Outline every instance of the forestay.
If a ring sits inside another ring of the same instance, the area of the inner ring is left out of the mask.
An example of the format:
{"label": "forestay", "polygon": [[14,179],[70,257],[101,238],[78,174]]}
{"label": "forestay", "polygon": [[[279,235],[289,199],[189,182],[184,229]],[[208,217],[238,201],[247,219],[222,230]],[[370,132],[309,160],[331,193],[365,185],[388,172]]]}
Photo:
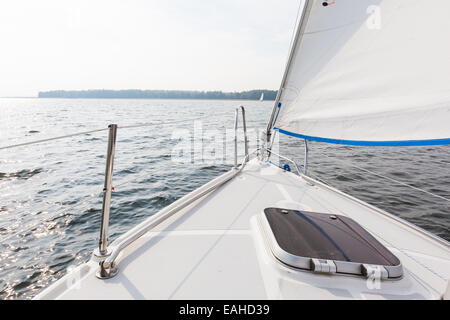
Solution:
{"label": "forestay", "polygon": [[344,0],[328,1],[310,0],[303,3],[301,19],[272,119],[269,129],[274,128],[283,133],[311,140],[354,145],[376,145],[380,146],[450,144],[450,42],[448,38],[450,34],[450,0]]}

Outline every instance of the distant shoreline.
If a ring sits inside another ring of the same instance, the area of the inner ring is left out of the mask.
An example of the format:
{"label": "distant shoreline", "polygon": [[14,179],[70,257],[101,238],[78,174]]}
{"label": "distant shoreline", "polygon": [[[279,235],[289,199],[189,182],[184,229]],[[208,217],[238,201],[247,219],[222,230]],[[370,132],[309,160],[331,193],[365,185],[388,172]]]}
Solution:
{"label": "distant shoreline", "polygon": [[277,94],[276,90],[257,89],[259,90],[254,90],[237,92],[205,91],[166,90],[72,90],[68,91],[64,90],[58,90],[39,92],[38,98],[55,98],[78,99],[175,99],[210,100],[259,100],[263,96],[264,100],[275,100]]}
{"label": "distant shoreline", "polygon": [[[224,99],[219,98],[213,99],[215,98],[202,98],[204,99],[196,98],[73,98],[53,97],[49,97],[25,96],[6,96],[4,97],[0,97],[0,99],[68,99],[75,100],[79,99],[81,100],[85,99],[87,100],[91,99],[93,100],[97,99],[102,100],[100,99],[109,100],[107,99],[114,100],[128,100],[126,99],[133,100],[214,100],[221,101],[219,100],[228,101],[232,100],[239,101],[260,101],[260,99],[243,99],[235,98],[237,99],[223,98]],[[264,101],[275,101],[275,99],[265,99],[264,97]]]}
{"label": "distant shoreline", "polygon": [[[2,99],[71,99],[75,100],[80,99],[80,100],[85,99],[90,99],[94,100],[97,99],[126,100],[128,99],[133,100],[225,100],[230,101],[228,100],[245,101],[260,101],[260,99],[255,99],[233,98],[140,98],[134,97],[120,98],[116,97],[112,98],[106,97],[81,97],[77,98],[73,97],[67,98],[69,97],[0,97]],[[264,101],[275,101],[275,99],[265,99],[264,97]]]}

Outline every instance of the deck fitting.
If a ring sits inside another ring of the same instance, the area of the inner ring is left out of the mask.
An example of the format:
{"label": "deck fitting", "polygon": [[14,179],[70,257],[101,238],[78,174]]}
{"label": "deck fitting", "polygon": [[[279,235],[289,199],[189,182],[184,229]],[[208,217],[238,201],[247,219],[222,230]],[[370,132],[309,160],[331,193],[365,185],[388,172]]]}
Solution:
{"label": "deck fitting", "polygon": [[99,264],[99,268],[97,272],[96,273],[96,277],[100,279],[108,279],[114,277],[118,272],[118,270],[115,264],[113,263],[111,264],[104,261],[101,261]]}

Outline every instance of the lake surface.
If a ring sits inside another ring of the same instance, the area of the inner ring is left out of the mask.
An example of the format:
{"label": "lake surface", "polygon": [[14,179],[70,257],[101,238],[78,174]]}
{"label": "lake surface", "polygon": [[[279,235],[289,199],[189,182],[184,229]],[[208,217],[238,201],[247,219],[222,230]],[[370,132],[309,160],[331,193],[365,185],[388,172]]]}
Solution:
{"label": "lake surface", "polygon": [[[111,123],[119,124],[114,170],[110,233],[110,241],[182,196],[230,169],[233,161],[233,139],[234,108],[242,104],[246,107],[247,125],[250,129],[251,149],[255,148],[257,135],[265,128],[273,105],[271,101],[190,100],[0,99],[0,147],[105,127]],[[51,283],[64,275],[68,267],[87,261],[98,243],[107,140],[107,130],[94,133],[9,149],[0,150],[0,299],[29,299]],[[339,189],[401,217],[450,241],[450,202],[366,172],[362,169],[406,183],[446,198],[450,198],[450,146],[428,147],[377,148],[340,146],[310,142],[309,169],[310,174]],[[282,135],[279,140],[279,152],[303,164],[304,147],[303,141]],[[177,121],[204,117],[200,120],[131,128],[119,128],[135,124]]]}

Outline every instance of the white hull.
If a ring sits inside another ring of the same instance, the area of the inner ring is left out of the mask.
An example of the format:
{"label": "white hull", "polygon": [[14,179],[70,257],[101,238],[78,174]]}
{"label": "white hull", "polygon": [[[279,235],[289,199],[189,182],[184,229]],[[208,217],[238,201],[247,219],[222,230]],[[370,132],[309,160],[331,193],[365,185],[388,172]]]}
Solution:
{"label": "white hull", "polygon": [[[309,178],[286,172],[271,164],[254,159],[248,163],[242,172],[218,189],[204,196],[158,225],[123,250],[118,257],[118,274],[113,278],[104,280],[98,279],[95,274],[99,267],[95,257],[77,268],[39,294],[35,299],[440,299],[446,290],[450,273],[450,252],[448,242],[432,235],[402,220]],[[261,229],[259,216],[266,207],[278,207],[344,215],[354,219],[400,259],[405,273],[401,279],[381,281],[379,288],[370,284],[365,277],[353,275],[324,275],[296,269],[283,264],[274,257],[267,243],[267,237]],[[130,231],[112,243],[112,247],[134,231]],[[147,224],[159,216],[155,215],[140,225]]]}

